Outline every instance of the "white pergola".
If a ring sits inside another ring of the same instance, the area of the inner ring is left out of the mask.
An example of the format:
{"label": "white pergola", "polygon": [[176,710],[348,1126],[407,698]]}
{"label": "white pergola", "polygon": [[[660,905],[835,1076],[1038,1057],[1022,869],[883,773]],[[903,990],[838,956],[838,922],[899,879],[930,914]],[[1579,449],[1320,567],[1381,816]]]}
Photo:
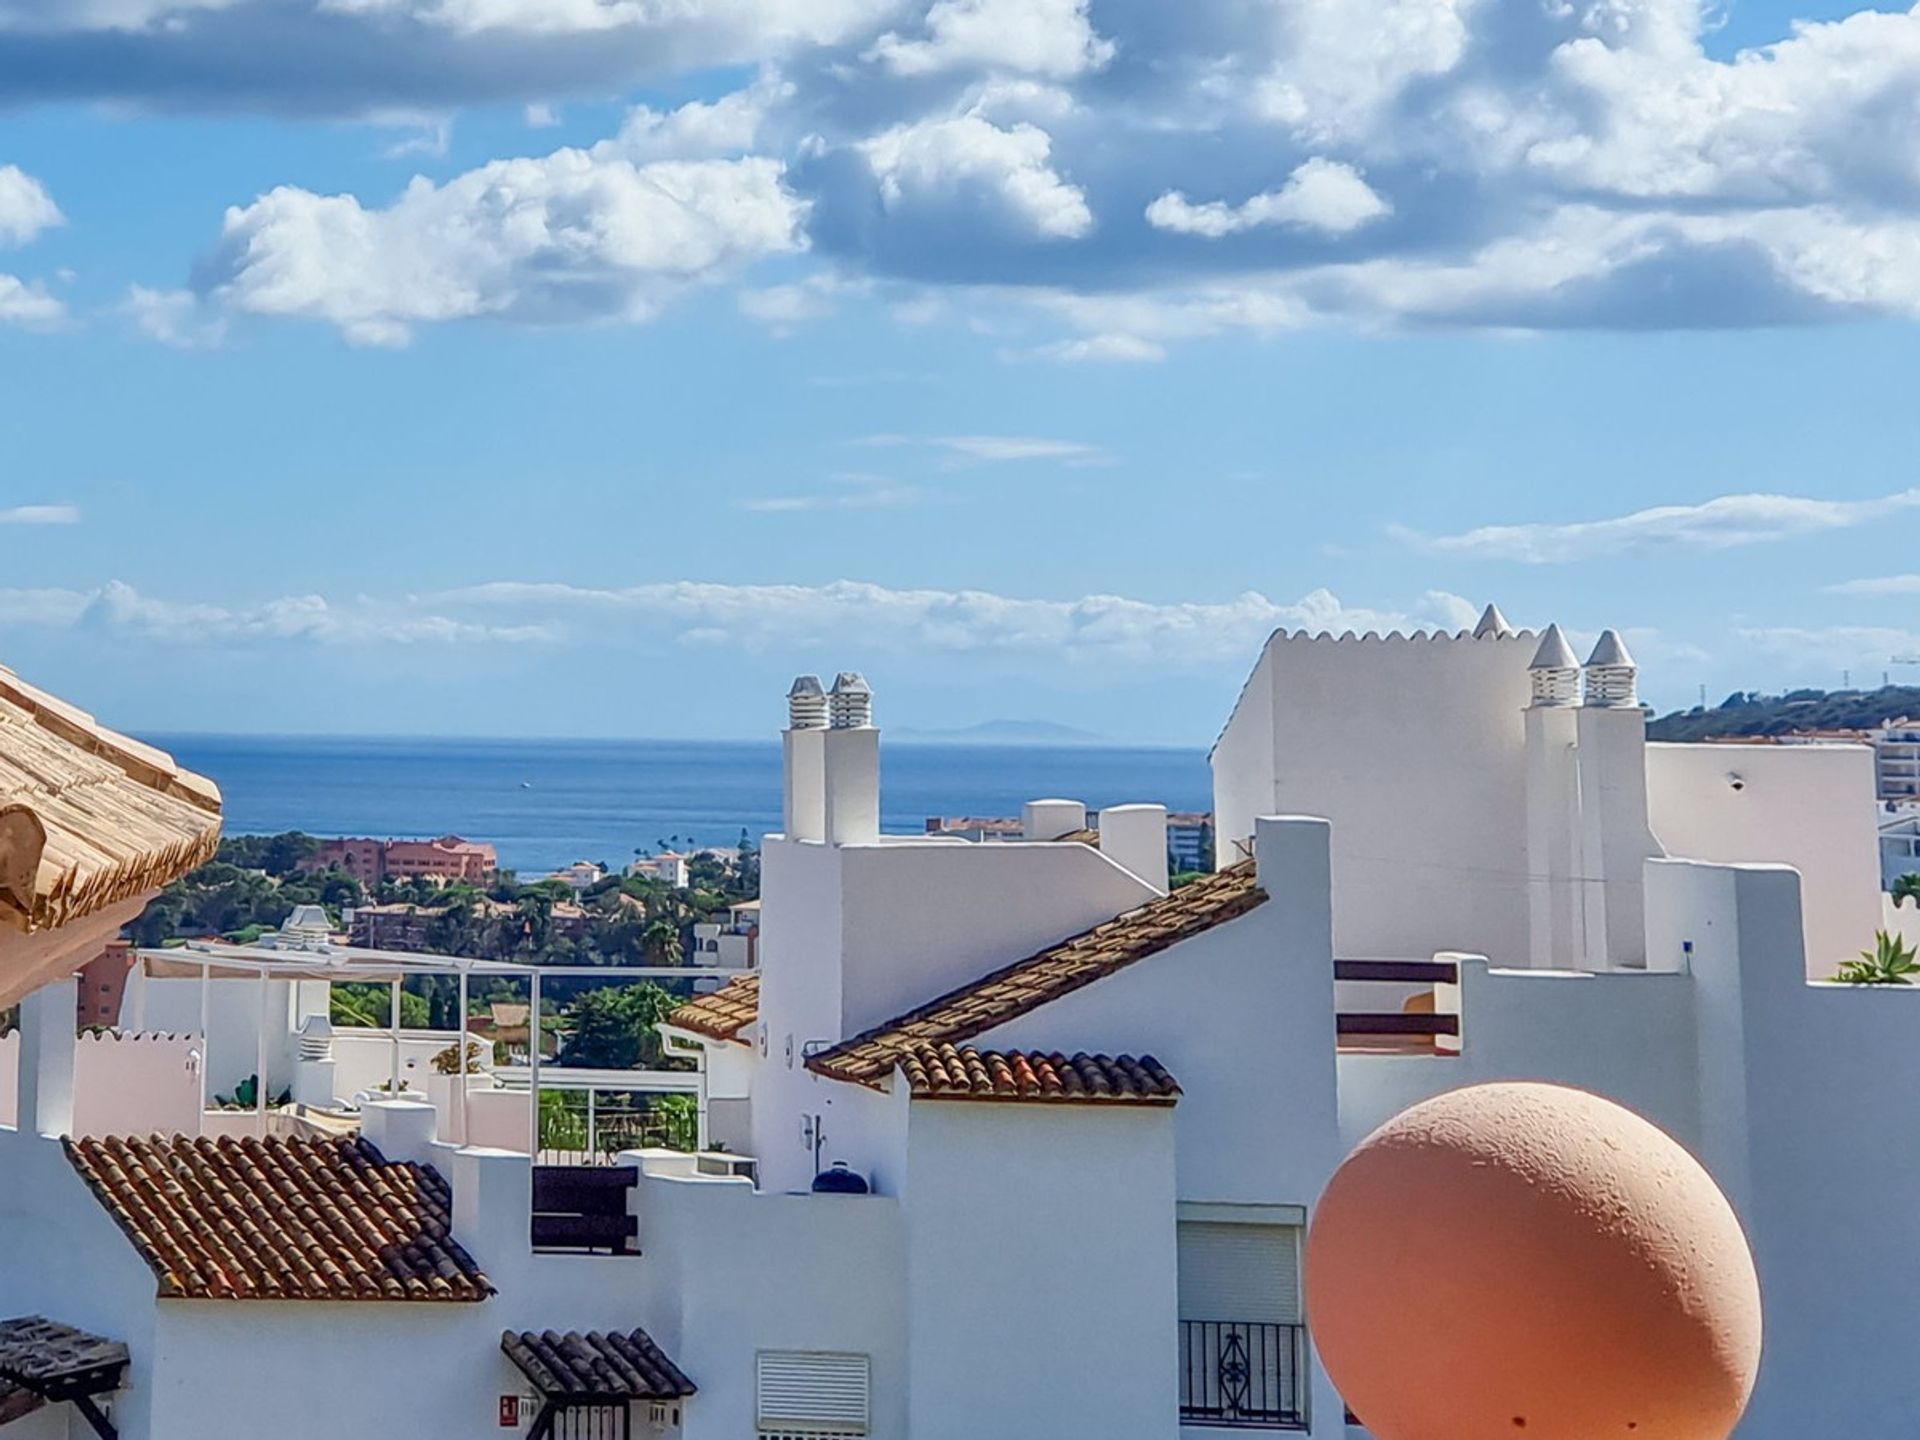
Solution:
{"label": "white pergola", "polygon": [[[495,1073],[510,1089],[526,1084],[531,1112],[530,1142],[536,1158],[539,1150],[539,1097],[542,1089],[540,1045],[541,985],[542,977],[573,977],[620,981],[697,978],[704,971],[693,967],[547,966],[458,956],[331,945],[284,947],[191,941],[179,947],[138,949],[135,955],[151,977],[155,966],[199,973],[201,1044],[209,1044],[209,982],[214,978],[258,978],[259,988],[255,1109],[264,1131],[269,1086],[267,1082],[268,984],[270,980],[383,983],[390,987],[391,1097],[400,1095],[401,1049],[400,998],[405,981],[411,976],[451,976],[457,978],[460,1025],[454,1042],[458,1061],[455,1105],[460,1143],[467,1142],[467,1023],[470,982],[472,976],[525,978],[529,987],[529,1066]],[[589,1101],[597,1088],[654,1093],[698,1093],[699,1075],[685,1072],[580,1070],[548,1088],[588,1091]],[[200,1107],[205,1111],[208,1066],[204,1054],[200,1068]]]}

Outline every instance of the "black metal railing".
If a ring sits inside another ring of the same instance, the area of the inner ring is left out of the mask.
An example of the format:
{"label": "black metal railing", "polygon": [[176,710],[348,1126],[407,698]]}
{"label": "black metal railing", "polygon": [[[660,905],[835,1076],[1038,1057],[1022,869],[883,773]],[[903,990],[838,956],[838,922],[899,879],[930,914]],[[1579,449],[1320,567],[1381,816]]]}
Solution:
{"label": "black metal railing", "polygon": [[1180,1417],[1183,1423],[1248,1428],[1305,1429],[1307,1374],[1305,1328],[1296,1324],[1223,1321],[1180,1320]]}

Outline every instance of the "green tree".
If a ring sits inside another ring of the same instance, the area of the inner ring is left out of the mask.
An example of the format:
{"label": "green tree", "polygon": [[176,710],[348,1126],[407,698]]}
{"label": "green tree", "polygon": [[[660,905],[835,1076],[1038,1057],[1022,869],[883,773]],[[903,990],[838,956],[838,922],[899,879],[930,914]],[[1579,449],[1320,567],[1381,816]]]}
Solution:
{"label": "green tree", "polygon": [[672,995],[650,981],[631,985],[606,987],[581,994],[568,1010],[573,1033],[559,1059],[560,1065],[584,1068],[631,1069],[658,1055],[657,1025],[678,1003]]}
{"label": "green tree", "polygon": [[1876,932],[1874,949],[1861,951],[1860,959],[1842,962],[1835,975],[1836,982],[1853,985],[1910,985],[1914,974],[1920,974],[1920,955],[1912,944],[1883,930]]}
{"label": "green tree", "polygon": [[1898,877],[1895,881],[1891,891],[1895,904],[1898,905],[1909,899],[1920,900],[1920,873],[1909,872]]}
{"label": "green tree", "polygon": [[658,966],[679,965],[682,960],[682,946],[679,928],[669,920],[653,920],[645,929],[642,942],[645,955],[650,964]]}

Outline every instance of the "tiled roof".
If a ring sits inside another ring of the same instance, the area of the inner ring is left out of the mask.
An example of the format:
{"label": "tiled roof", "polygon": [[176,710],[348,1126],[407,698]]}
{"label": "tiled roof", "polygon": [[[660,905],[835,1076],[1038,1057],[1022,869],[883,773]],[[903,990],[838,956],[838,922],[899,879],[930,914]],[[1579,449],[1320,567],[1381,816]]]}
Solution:
{"label": "tiled roof", "polygon": [[712,993],[699,997],[671,1012],[666,1018],[666,1024],[716,1040],[736,1040],[739,1031],[758,1020],[760,975],[754,973],[735,977]]}
{"label": "tiled roof", "polygon": [[494,1292],[486,1277],[450,1234],[451,1188],[433,1167],[387,1161],[367,1140],[351,1138],[156,1138],[89,1138],[64,1141],[71,1162],[158,1277],[158,1295],[167,1298],[478,1301]]}
{"label": "tiled roof", "polygon": [[1066,1055],[1015,1051],[982,1051],[972,1047],[929,1043],[904,1047],[897,1060],[914,1098],[1038,1102],[1172,1105],[1181,1091],[1172,1076],[1151,1056]]}
{"label": "tiled roof", "polygon": [[1080,828],[1054,837],[1056,843],[1061,842],[1079,843],[1098,848],[1100,844],[1100,832],[1095,828]]}
{"label": "tiled roof", "polygon": [[56,927],[162,886],[215,855],[220,827],[220,795],[213,783],[179,768],[167,754],[101,727],[91,716],[24,683],[11,671],[0,666],[0,923],[27,932]]}
{"label": "tiled roof", "polygon": [[1155,899],[818,1054],[807,1062],[815,1071],[839,1079],[875,1084],[890,1074],[906,1048],[927,1043],[958,1044],[1213,927],[1244,914],[1266,901],[1266,893],[1258,887],[1252,860],[1240,862]]}
{"label": "tiled roof", "polygon": [[546,1397],[653,1399],[680,1398],[695,1393],[696,1387],[642,1329],[624,1333],[504,1332],[501,1349]]}

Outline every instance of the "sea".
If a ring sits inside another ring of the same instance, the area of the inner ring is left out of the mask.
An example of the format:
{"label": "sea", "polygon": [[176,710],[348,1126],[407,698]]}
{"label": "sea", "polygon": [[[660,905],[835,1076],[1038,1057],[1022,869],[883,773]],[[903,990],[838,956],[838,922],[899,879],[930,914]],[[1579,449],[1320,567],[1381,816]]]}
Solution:
{"label": "sea", "polygon": [[[146,737],[223,788],[227,834],[302,831],[325,836],[422,837],[452,834],[495,844],[502,867],[529,876],[548,873],[582,858],[619,868],[641,851],[738,845],[743,830],[753,841],[780,827],[781,753],[779,743],[654,740],[520,740],[182,735]],[[1197,748],[882,742],[882,827],[890,833],[923,833],[928,816],[1018,816],[1023,801],[1054,796],[1081,800],[1095,808],[1130,802],[1159,802],[1178,812],[1211,809],[1211,786],[1205,752]]]}

